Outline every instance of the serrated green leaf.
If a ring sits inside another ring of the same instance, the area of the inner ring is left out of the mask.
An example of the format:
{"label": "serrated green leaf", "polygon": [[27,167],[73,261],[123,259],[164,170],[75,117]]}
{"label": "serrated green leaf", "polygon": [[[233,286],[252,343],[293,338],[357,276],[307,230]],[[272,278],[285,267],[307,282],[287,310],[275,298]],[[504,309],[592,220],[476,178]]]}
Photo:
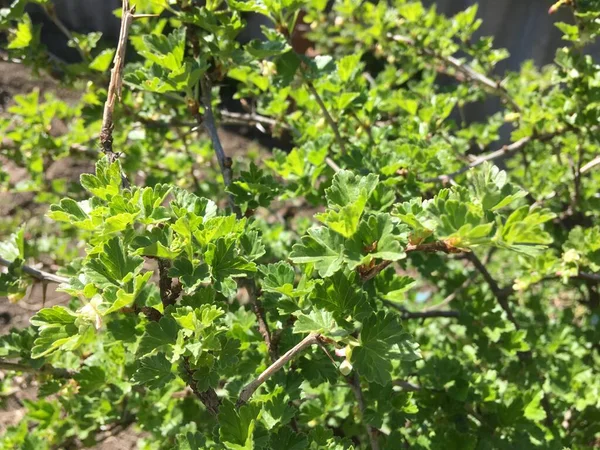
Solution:
{"label": "serrated green leaf", "polygon": [[360,345],[352,350],[352,362],[362,376],[370,381],[384,386],[389,384],[392,379],[393,366],[392,361],[412,361],[420,358],[418,347],[411,339],[407,333],[403,332],[402,327],[396,315],[389,313],[380,312],[370,316],[364,320],[359,339]]}

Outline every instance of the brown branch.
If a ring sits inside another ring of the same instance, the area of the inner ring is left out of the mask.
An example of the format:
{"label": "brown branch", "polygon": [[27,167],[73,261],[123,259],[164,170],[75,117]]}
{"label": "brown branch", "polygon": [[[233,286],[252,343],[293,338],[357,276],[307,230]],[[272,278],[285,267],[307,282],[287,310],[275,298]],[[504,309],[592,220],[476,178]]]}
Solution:
{"label": "brown branch", "polygon": [[[365,410],[366,409],[365,404],[364,398],[360,384],[360,380],[358,372],[355,369],[353,376],[347,377],[347,381],[356,399],[359,409],[361,416],[361,420],[364,416]],[[378,434],[379,432],[377,429],[366,423],[365,426],[371,447],[372,450],[379,450]]]}
{"label": "brown branch", "polygon": [[[34,268],[26,265],[22,265],[20,269],[28,275],[38,280],[43,282],[62,283],[68,283],[70,279],[64,277],[40,270]],[[12,262],[0,257],[0,266],[9,267],[12,263]]]}
{"label": "brown branch", "polygon": [[170,305],[175,304],[176,300],[179,296],[182,290],[182,286],[177,279],[174,283],[172,278],[168,275],[168,271],[171,265],[169,260],[164,258],[157,258],[159,273],[159,287],[162,304],[165,309]]}
{"label": "brown branch", "polygon": [[289,350],[266,369],[254,380],[247,384],[240,393],[237,403],[237,408],[246,403],[257,389],[272,376],[286,365],[290,361],[296,357],[300,353],[307,348],[311,346],[319,343],[319,341],[324,340],[324,337],[316,333],[311,333],[295,346]]}
{"label": "brown branch", "polygon": [[[112,134],[114,126],[113,118],[116,99],[121,99],[122,81],[122,75],[128,38],[129,30],[134,19],[135,6],[129,8],[129,0],[123,0],[121,25],[118,43],[113,63],[109,85],[107,92],[107,98],[104,107],[100,137],[100,143],[102,151],[108,156],[110,162],[113,163],[118,159],[120,154],[113,151],[113,139]],[[124,187],[130,186],[127,179],[122,173],[122,182]]]}
{"label": "brown branch", "polygon": [[205,391],[200,391],[193,377],[194,371],[190,366],[188,357],[183,357],[183,366],[188,377],[187,384],[194,393],[205,406],[210,413],[216,416],[218,413],[221,401],[213,388],[210,388]]}
{"label": "brown branch", "polygon": [[[405,250],[406,253],[417,252],[426,252],[428,253],[441,252],[449,254],[453,254],[465,252],[465,250],[454,246],[450,243],[442,240],[443,241],[436,241],[427,243],[415,244],[408,244]],[[368,281],[375,277],[375,276],[394,262],[385,260],[366,270],[361,270],[361,267],[357,268],[363,283]]]}
{"label": "brown branch", "polygon": [[277,341],[271,333],[261,301],[259,300],[260,294],[253,279],[243,279],[239,281],[247,290],[251,305],[257,319],[258,327],[259,331],[265,342],[272,362],[275,362],[279,357],[277,346]]}

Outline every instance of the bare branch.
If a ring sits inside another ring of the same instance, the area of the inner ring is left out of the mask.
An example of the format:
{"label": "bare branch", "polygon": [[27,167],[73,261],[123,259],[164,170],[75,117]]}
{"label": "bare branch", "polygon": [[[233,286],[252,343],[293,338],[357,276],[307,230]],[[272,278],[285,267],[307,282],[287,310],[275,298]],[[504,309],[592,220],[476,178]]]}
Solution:
{"label": "bare branch", "polygon": [[304,77],[304,81],[306,85],[318,104],[328,124],[332,130],[334,134],[337,143],[342,153],[346,153],[346,148],[345,143],[340,134],[338,125],[329,113],[325,104],[314,86],[312,82]]}
{"label": "bare branch", "polygon": [[495,160],[507,156],[511,156],[513,155],[522,149],[529,143],[533,141],[545,142],[565,132],[562,130],[557,132],[536,136],[535,135],[522,138],[512,144],[506,145],[495,151],[477,158],[467,165],[449,174],[442,175],[424,180],[426,182],[434,182],[441,181],[446,182],[459,175],[486,162]]}
{"label": "bare branch", "polygon": [[581,167],[579,171],[580,174],[583,174],[600,164],[600,156],[597,156],[597,157],[593,159]]}
{"label": "bare branch", "polygon": [[[26,274],[40,281],[45,282],[50,282],[59,284],[62,283],[68,283],[70,279],[64,277],[40,270],[34,268],[26,265],[23,265],[21,268]],[[0,257],[0,265],[2,266],[9,267],[12,263],[12,262]]]}
{"label": "bare branch", "polygon": [[[463,77],[474,82],[502,98],[507,103],[511,105],[514,110],[519,111],[520,109],[499,81],[494,80],[472,68],[469,64],[461,62],[460,60],[452,56],[444,56],[427,47],[420,47],[418,43],[413,39],[407,36],[390,34],[387,36],[395,41],[415,48],[421,53],[439,60],[456,70],[457,74],[448,73],[446,70],[440,70],[441,72],[452,75],[461,82]],[[459,73],[462,77],[457,77]]]}
{"label": "bare branch", "polygon": [[[108,156],[110,163],[115,162],[118,158],[120,154],[113,151],[113,139],[112,134],[114,125],[113,121],[113,117],[116,99],[121,99],[122,81],[122,75],[128,38],[129,30],[134,19],[135,6],[129,8],[129,0],[123,0],[121,25],[119,39],[113,63],[109,85],[107,92],[107,98],[104,107],[100,137],[100,143],[102,151]],[[129,182],[122,172],[122,183],[124,187],[129,186]]]}
{"label": "bare branch", "polygon": [[[222,144],[218,135],[217,128],[212,108],[212,87],[209,79],[205,75],[201,80],[201,97],[204,108],[204,117],[198,112],[198,105],[196,101],[191,98],[188,102],[188,109],[194,117],[199,125],[203,125],[207,132],[211,140],[223,178],[226,187],[230,185],[232,181],[232,160],[225,153]],[[228,194],[229,206],[239,219],[242,215],[241,210],[236,204],[232,196]]]}
{"label": "bare branch", "polygon": [[312,333],[307,336],[299,343],[283,355],[258,376],[257,378],[245,386],[240,393],[237,403],[238,407],[246,403],[257,389],[272,376],[286,365],[291,360],[295,358],[300,353],[307,348],[318,343],[320,340],[324,339],[320,334]]}
{"label": "bare branch", "polygon": [[43,8],[46,15],[60,31],[69,41],[73,43],[75,49],[76,49],[83,61],[85,61],[89,58],[87,56],[81,47],[75,40],[71,32],[58,17],[56,13],[55,5],[52,3],[48,3]]}
{"label": "bare branch", "polygon": [[[348,383],[355,396],[361,414],[361,418],[364,417],[365,407],[364,397],[362,391],[360,384],[360,380],[358,372],[355,369],[353,376],[347,378]],[[378,435],[379,431],[375,428],[368,424],[365,424],[365,426],[369,439],[372,450],[379,450]]]}
{"label": "bare branch", "polygon": [[402,388],[403,390],[408,391],[414,392],[419,391],[423,388],[422,387],[409,382],[404,380],[394,380],[393,383],[394,385]]}

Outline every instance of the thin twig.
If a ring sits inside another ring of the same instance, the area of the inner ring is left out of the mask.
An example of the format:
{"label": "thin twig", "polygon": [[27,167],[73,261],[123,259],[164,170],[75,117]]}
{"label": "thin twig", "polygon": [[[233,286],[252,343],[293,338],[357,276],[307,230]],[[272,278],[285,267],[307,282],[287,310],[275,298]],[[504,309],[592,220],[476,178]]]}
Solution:
{"label": "thin twig", "polygon": [[513,324],[518,331],[520,327],[513,313],[508,300],[514,291],[512,287],[501,288],[481,261],[474,253],[468,253],[467,257],[481,274],[491,289],[499,304],[506,314],[508,318]]}
{"label": "thin twig", "polygon": [[312,82],[304,77],[304,81],[310,92],[315,99],[321,110],[328,124],[332,130],[334,134],[337,143],[342,153],[346,154],[346,148],[345,143],[340,134],[338,125],[332,117],[327,109],[327,108]]}
{"label": "thin twig", "polygon": [[272,362],[276,362],[279,357],[277,347],[277,343],[274,339],[267,321],[266,318],[265,312],[262,306],[262,302],[259,300],[260,294],[257,289],[256,284],[253,279],[247,279],[241,281],[247,290],[251,305],[257,319],[259,331],[265,342]]}
{"label": "thin twig", "polygon": [[54,368],[50,366],[43,366],[40,368],[34,368],[30,366],[24,364],[11,362],[0,360],[0,370],[31,373],[42,374],[50,374],[56,378],[73,378],[76,374],[76,372],[64,369]]}
{"label": "thin twig", "polygon": [[319,334],[315,333],[311,333],[295,346],[289,350],[260,374],[257,378],[246,385],[240,393],[237,403],[238,407],[246,403],[257,389],[272,376],[286,365],[291,360],[295,358],[300,353],[307,348],[318,343],[320,340],[325,339]]}
{"label": "thin twig", "polygon": [[[360,384],[360,379],[357,371],[355,369],[353,376],[347,378],[348,383],[351,389],[355,396],[359,409],[361,415],[361,419],[364,419],[365,407],[365,403],[364,398]],[[370,425],[365,423],[365,426],[372,450],[379,450],[378,435],[378,430]]]}
{"label": "thin twig", "polygon": [[597,156],[597,157],[593,159],[581,167],[579,171],[580,174],[583,174],[600,164],[600,156]]}
{"label": "thin twig", "polygon": [[414,384],[404,380],[393,380],[393,385],[400,387],[404,390],[414,392],[419,391],[423,388],[421,386],[417,385]]}
{"label": "thin twig", "polygon": [[408,320],[413,319],[441,318],[457,318],[461,315],[458,311],[448,310],[416,311],[411,311],[407,309],[403,306],[397,303],[388,300],[384,300],[385,304],[399,311],[400,311],[402,319]]}
{"label": "thin twig", "polygon": [[[464,77],[476,83],[499,96],[509,104],[515,111],[520,111],[519,107],[510,96],[506,90],[499,81],[494,80],[472,68],[469,64],[463,62],[452,56],[446,56],[439,54],[435,51],[427,47],[419,47],[419,44],[413,39],[407,36],[390,34],[387,36],[395,41],[416,48],[419,52],[439,60],[452,67]],[[460,78],[455,75],[458,80],[462,81]],[[448,74],[447,70],[443,72]]]}
{"label": "thin twig", "polygon": [[[202,77],[200,84],[201,88],[201,97],[204,108],[204,117],[199,113],[197,104],[194,100],[190,100],[187,107],[196,119],[199,125],[203,125],[207,132],[211,140],[223,178],[225,186],[228,187],[232,182],[232,160],[225,153],[222,144],[218,135],[217,128],[212,108],[212,86],[208,77]],[[228,199],[231,208],[238,218],[243,217],[240,208],[236,205],[232,195],[228,194]]]}
{"label": "thin twig", "polygon": [[183,366],[188,377],[187,384],[194,393],[206,407],[207,411],[216,416],[218,414],[221,401],[213,388],[209,387],[206,391],[201,391],[198,389],[196,381],[193,379],[194,371],[190,366],[188,357],[183,357]]}
{"label": "thin twig", "polygon": [[505,145],[499,149],[495,151],[477,158],[467,165],[449,174],[442,175],[424,180],[426,182],[434,182],[441,181],[446,182],[459,175],[486,162],[491,161],[506,156],[511,156],[516,153],[532,141],[545,142],[563,133],[565,130],[538,136],[528,136],[520,139],[509,145]]}
{"label": "thin twig", "polygon": [[[64,277],[40,270],[34,268],[26,265],[21,266],[21,268],[26,274],[31,276],[36,279],[43,282],[64,283],[68,283],[70,279]],[[12,262],[0,257],[0,265],[2,266],[9,267],[12,263]]]}
{"label": "thin twig", "polygon": [[69,41],[73,43],[74,47],[77,51],[82,59],[84,61],[88,60],[88,57],[79,44],[75,40],[71,32],[63,23],[58,17],[56,13],[55,6],[53,3],[49,3],[44,7],[44,11],[46,15],[53,23],[63,34]]}

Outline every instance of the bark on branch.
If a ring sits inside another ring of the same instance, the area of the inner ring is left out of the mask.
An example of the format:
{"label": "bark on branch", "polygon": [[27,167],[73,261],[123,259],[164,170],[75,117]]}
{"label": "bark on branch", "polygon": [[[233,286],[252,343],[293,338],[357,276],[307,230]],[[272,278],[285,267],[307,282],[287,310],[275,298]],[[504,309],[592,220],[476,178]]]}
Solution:
{"label": "bark on branch", "polygon": [[311,333],[295,346],[289,350],[272,364],[255,379],[244,387],[240,393],[237,403],[237,407],[239,407],[248,402],[248,401],[256,390],[271,377],[280,370],[290,361],[307,348],[318,343],[325,341],[324,337],[317,333]]}

